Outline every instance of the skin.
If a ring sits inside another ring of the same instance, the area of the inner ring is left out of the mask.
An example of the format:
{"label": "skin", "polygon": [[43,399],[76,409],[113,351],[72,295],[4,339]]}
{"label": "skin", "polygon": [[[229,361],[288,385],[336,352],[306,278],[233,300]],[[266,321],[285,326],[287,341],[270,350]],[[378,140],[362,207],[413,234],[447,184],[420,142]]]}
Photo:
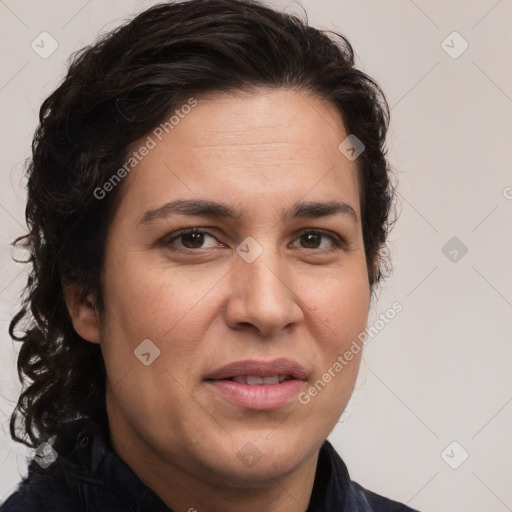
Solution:
{"label": "skin", "polygon": [[[102,323],[91,298],[82,302],[72,285],[64,291],[75,329],[86,341],[101,344],[107,370],[107,408],[113,449],[160,498],[175,511],[305,511],[310,499],[320,447],[337,422],[351,396],[359,366],[361,352],[305,406],[296,399],[281,409],[257,411],[236,407],[203,382],[207,373],[237,360],[285,357],[299,362],[307,372],[306,390],[320,378],[366,326],[370,296],[360,217],[357,163],[347,160],[337,148],[347,135],[340,113],[331,104],[319,98],[290,90],[262,90],[249,93],[212,94],[198,98],[198,105],[153,148],[124,181],[122,199],[109,231],[104,264],[105,315]],[[243,214],[237,219],[179,215],[141,224],[143,214],[175,199],[205,199],[226,203]],[[300,201],[343,201],[355,211],[355,219],[344,212],[318,218],[282,219],[281,211]],[[235,252],[238,245],[250,235],[264,250],[254,262],[248,264]],[[143,339],[149,339],[160,349],[160,356],[146,367],[133,354]],[[249,442],[258,448],[261,458],[249,468],[236,453]],[[211,232],[200,241],[187,236],[169,241],[181,228],[206,228]],[[303,235],[313,228],[345,240],[340,248],[327,236],[310,239]]]}

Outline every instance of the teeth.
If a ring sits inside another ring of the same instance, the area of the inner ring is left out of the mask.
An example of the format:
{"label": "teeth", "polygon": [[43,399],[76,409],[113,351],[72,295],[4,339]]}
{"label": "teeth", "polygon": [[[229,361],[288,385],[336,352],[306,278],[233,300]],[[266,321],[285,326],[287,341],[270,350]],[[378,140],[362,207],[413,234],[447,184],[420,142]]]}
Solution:
{"label": "teeth", "polygon": [[289,380],[291,378],[287,375],[279,375],[262,377],[258,376],[252,376],[236,376],[232,378],[233,381],[242,384],[251,385],[277,385],[285,380]]}
{"label": "teeth", "polygon": [[246,379],[246,383],[249,385],[259,385],[264,383],[264,378],[256,376],[247,376]]}

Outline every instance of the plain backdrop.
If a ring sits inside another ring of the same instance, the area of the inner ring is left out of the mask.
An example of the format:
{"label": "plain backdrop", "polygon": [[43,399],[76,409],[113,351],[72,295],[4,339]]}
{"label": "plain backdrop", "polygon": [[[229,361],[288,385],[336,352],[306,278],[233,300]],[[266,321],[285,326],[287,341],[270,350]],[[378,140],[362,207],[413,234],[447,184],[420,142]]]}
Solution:
{"label": "plain backdrop", "polygon": [[[329,438],[346,462],[352,478],[373,491],[404,502],[422,511],[455,512],[504,512],[512,509],[512,350],[511,343],[512,273],[510,152],[512,144],[512,37],[510,27],[512,4],[510,0],[449,1],[403,0],[302,0],[312,25],[343,32],[355,47],[358,65],[381,83],[391,106],[390,157],[399,181],[400,218],[390,240],[394,274],[381,286],[369,320],[370,325],[397,300],[404,308],[368,345],[354,397]],[[61,81],[69,54],[94,41],[98,35],[155,2],[130,0],[80,0],[54,1],[0,0],[1,71],[0,88],[1,115],[1,144],[0,345],[0,501],[10,494],[26,470],[27,450],[9,440],[8,419],[20,390],[15,368],[17,346],[7,335],[8,324],[17,307],[26,276],[24,268],[11,260],[10,242],[25,231],[23,171],[41,102]],[[59,44],[51,55],[44,59],[30,46],[45,31]],[[291,12],[301,12],[300,3],[274,0],[271,4]]]}

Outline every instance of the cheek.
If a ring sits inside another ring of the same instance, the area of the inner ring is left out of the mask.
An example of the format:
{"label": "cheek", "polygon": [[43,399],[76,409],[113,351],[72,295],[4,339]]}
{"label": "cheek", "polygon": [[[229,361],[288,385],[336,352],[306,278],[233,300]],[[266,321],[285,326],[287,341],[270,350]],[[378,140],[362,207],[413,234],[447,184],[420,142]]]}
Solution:
{"label": "cheek", "polygon": [[223,273],[217,270],[197,272],[191,267],[173,267],[165,265],[150,264],[140,258],[135,257],[119,263],[105,280],[107,313],[106,317],[107,329],[102,348],[111,379],[119,379],[127,369],[139,371],[144,368],[134,356],[134,352],[143,341],[147,339],[154,343],[160,352],[154,368],[168,368],[173,361],[180,360],[179,368],[172,366],[179,375],[186,375],[193,366],[200,343],[215,313],[215,308],[212,302],[216,288],[221,286]]}
{"label": "cheek", "polygon": [[321,434],[327,436],[338,420],[349,400],[356,381],[363,350],[356,337],[366,328],[370,299],[370,289],[364,273],[355,273],[350,276],[332,277],[328,286],[311,288],[308,295],[311,299],[311,322],[317,350],[320,356],[317,366],[317,370],[307,389],[299,397],[299,401],[312,417],[324,418],[316,428],[322,430]]}
{"label": "cheek", "polygon": [[191,266],[181,267],[144,258],[142,253],[141,257],[128,258],[117,266],[112,274],[107,278],[105,287],[109,294],[107,302],[114,317],[122,321],[123,325],[131,329],[139,336],[160,338],[184,321],[189,323],[191,317],[200,315],[201,304],[222,276],[218,271],[206,272],[199,272]]}
{"label": "cheek", "polygon": [[320,322],[330,331],[329,339],[335,347],[341,348],[345,343],[349,342],[366,327],[370,301],[370,290],[366,273],[354,271],[353,273],[342,273],[324,280],[322,285],[308,287],[306,296],[311,303],[311,308]]}

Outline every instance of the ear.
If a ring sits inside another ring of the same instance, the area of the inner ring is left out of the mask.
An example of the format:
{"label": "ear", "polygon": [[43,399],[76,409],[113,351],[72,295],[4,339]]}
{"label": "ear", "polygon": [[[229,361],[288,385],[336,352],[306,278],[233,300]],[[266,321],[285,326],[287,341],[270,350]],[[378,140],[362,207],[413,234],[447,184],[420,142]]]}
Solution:
{"label": "ear", "polygon": [[92,343],[100,343],[100,333],[99,316],[96,311],[96,309],[92,295],[83,298],[83,290],[81,285],[75,281],[68,279],[63,279],[61,284],[65,302],[75,330],[82,338]]}

